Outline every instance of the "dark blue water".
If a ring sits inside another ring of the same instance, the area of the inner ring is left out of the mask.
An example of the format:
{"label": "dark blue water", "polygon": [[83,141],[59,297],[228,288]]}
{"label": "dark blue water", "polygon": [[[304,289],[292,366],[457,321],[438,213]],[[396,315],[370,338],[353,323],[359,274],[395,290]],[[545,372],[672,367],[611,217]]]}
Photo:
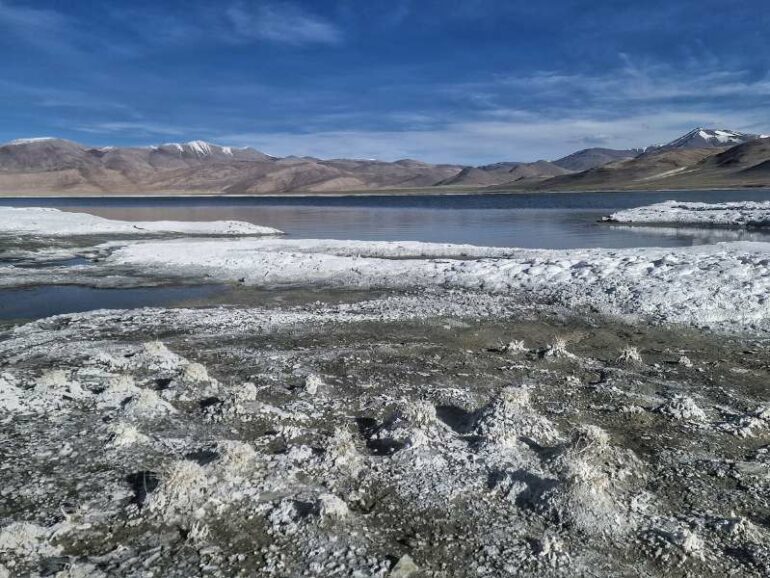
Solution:
{"label": "dark blue water", "polygon": [[175,305],[190,300],[204,299],[223,291],[225,287],[216,285],[107,289],[65,285],[61,286],[43,286],[19,289],[0,289],[0,320],[15,320],[45,318],[52,315],[81,312],[99,309],[126,308]]}
{"label": "dark blue water", "polygon": [[742,191],[721,191],[589,193],[548,193],[526,194],[396,196],[388,195],[320,197],[226,197],[98,198],[0,199],[0,205],[23,206],[48,206],[74,211],[83,211],[114,219],[137,220],[171,219],[184,220],[207,220],[234,219],[275,227],[288,233],[290,237],[374,240],[408,240],[535,248],[561,248],[665,246],[682,246],[737,239],[770,240],[770,235],[758,232],[720,231],[709,230],[697,231],[618,227],[597,223],[601,217],[613,211],[672,199],[711,202],[746,200],[770,200],[770,190],[746,190]]}

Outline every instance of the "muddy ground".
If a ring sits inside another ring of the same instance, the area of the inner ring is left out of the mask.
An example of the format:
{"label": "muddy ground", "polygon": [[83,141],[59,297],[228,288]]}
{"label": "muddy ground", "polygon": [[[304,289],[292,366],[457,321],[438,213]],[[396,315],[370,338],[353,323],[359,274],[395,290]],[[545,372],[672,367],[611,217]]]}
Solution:
{"label": "muddy ground", "polygon": [[458,292],[368,296],[338,292],[284,292],[271,299],[240,288],[236,307],[201,302],[197,308],[145,309],[66,315],[3,329],[0,346],[0,575],[111,576],[687,576],[768,575],[770,571],[770,403],[767,392],[770,355],[766,340],[623,323],[580,313],[529,308],[502,298]]}

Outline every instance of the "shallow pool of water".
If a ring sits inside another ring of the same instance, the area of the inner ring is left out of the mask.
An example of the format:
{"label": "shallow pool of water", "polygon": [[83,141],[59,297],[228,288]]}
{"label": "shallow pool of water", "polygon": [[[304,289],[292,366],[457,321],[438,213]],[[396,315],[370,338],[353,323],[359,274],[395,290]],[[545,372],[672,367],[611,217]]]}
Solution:
{"label": "shallow pool of water", "polygon": [[53,285],[19,289],[0,289],[0,320],[32,320],[60,314],[83,312],[98,309],[147,307],[156,306],[172,306],[194,301],[211,298],[227,290],[226,286],[216,285],[190,286],[166,286],[160,287],[105,289],[68,285]]}

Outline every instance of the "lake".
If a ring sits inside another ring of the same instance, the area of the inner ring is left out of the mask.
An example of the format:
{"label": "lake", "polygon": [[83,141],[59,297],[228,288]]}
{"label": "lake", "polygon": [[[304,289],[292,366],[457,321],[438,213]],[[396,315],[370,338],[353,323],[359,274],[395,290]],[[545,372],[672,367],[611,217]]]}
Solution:
{"label": "lake", "polygon": [[770,190],[745,190],[741,191],[712,191],[617,193],[564,193],[400,196],[390,195],[320,197],[241,197],[81,198],[0,198],[0,206],[44,206],[91,213],[113,219],[134,220],[172,219],[177,220],[241,220],[278,228],[292,237],[370,240],[406,240],[552,249],[602,247],[683,246],[729,240],[770,240],[770,234],[759,232],[708,230],[675,230],[659,228],[629,228],[598,223],[599,218],[613,211],[672,199],[711,202],[746,200],[770,200]]}
{"label": "lake", "polygon": [[[255,197],[51,198],[0,198],[0,206],[44,206],[126,220],[241,220],[278,228],[295,238],[322,238],[372,240],[406,240],[533,248],[562,249],[600,247],[684,246],[735,240],[770,241],[770,232],[708,229],[635,228],[599,223],[599,219],[612,211],[672,199],[711,202],[747,200],[770,200],[770,191],[713,191],[618,193],[584,193],[400,196],[388,195],[319,197]],[[230,294],[224,286],[151,287],[126,289],[100,289],[72,286],[44,286],[22,289],[0,290],[0,320],[22,320],[101,308],[131,308],[147,306],[174,306],[191,302],[227,301]]]}

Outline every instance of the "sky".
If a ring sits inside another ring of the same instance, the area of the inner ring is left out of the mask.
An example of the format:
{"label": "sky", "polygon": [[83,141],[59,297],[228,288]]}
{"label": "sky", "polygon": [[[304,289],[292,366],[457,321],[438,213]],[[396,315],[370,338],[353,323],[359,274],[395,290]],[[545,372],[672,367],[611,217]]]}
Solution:
{"label": "sky", "polygon": [[92,145],[143,145],[199,139],[226,145],[251,146],[276,156],[307,155],[325,158],[415,159],[463,164],[554,159],[585,147],[631,148],[667,142],[697,126],[770,133],[770,11],[765,0],[363,0],[75,1],[0,1],[0,141],[52,135]]}

